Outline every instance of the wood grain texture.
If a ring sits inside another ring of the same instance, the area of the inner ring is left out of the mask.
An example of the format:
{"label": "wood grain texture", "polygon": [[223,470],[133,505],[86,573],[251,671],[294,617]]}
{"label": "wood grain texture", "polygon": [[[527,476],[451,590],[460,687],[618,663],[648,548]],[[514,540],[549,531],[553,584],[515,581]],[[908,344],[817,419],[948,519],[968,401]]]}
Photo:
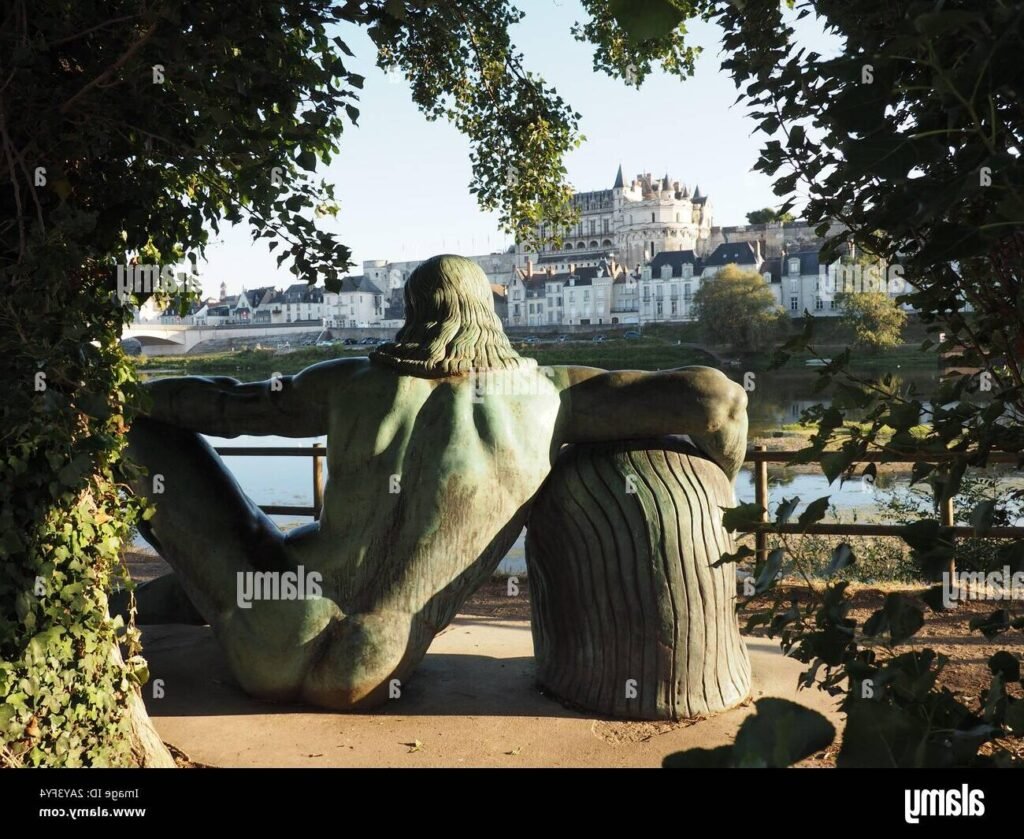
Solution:
{"label": "wood grain texture", "polygon": [[527,550],[538,680],[543,688],[587,710],[621,718],[653,720],[680,719],[717,712],[744,701],[750,690],[750,664],[734,610],[736,591],[734,566],[711,567],[723,552],[735,550],[732,538],[721,525],[721,508],[733,506],[732,487],[721,469],[678,437],[657,440],[571,446],[564,449],[533,506],[528,523]]}

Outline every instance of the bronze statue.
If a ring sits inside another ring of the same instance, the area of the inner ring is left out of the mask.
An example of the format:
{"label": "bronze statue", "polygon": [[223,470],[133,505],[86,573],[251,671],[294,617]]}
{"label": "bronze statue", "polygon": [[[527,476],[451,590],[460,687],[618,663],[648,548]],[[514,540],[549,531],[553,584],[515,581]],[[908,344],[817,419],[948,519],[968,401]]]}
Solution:
{"label": "bronze statue", "polygon": [[[533,500],[563,445],[684,434],[733,481],[744,458],[747,428],[745,391],[713,368],[690,367],[661,372],[614,371],[574,366],[543,368],[514,352],[494,312],[490,285],[478,265],[461,257],[447,255],[432,258],[414,271],[405,288],[406,322],[394,340],[364,358],[337,359],[312,366],[295,375],[249,384],[229,378],[172,377],[151,383],[152,409],[130,431],[130,455],[150,472],[135,488],[157,504],[145,534],[177,573],[139,592],[140,616],[180,587],[217,636],[243,689],[258,697],[349,710],[377,705],[421,660],[435,635],[453,619],[463,601],[492,574],[523,528]],[[248,499],[200,433],[227,437],[268,434],[303,437],[327,434],[329,474],[320,521],[284,533]],[[253,598],[255,574],[264,585],[273,578],[275,597]]]}

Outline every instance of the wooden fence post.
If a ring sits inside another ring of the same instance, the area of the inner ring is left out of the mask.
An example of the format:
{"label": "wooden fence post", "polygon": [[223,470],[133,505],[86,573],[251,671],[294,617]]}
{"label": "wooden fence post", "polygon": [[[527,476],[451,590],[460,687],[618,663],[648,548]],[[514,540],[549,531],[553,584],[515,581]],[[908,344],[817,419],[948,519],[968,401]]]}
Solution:
{"label": "wooden fence post", "polygon": [[314,443],[313,464],[313,501],[314,519],[318,520],[322,511],[323,501],[323,483],[322,460],[326,453],[325,447],[319,443]]}
{"label": "wooden fence post", "polygon": [[[755,459],[753,473],[754,477],[755,501],[763,510],[761,517],[762,522],[768,523],[768,478],[767,461],[763,459]],[[755,534],[755,547],[756,555],[755,559],[758,564],[767,561],[768,551],[768,534],[763,530],[758,530]],[[754,451],[763,453],[767,448],[763,445],[754,446]]]}
{"label": "wooden fence post", "polygon": [[[954,499],[950,497],[942,501],[940,508],[940,521],[942,526],[948,528],[954,528],[955,522]],[[955,559],[955,552],[950,555],[947,571],[951,582],[953,580],[956,568]],[[955,546],[955,531],[949,530],[949,539],[951,544]]]}

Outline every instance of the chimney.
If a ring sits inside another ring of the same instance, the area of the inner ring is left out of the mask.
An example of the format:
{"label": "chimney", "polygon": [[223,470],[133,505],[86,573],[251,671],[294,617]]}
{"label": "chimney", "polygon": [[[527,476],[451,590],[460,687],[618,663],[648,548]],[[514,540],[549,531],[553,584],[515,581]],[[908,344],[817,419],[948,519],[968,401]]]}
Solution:
{"label": "chimney", "polygon": [[569,272],[572,276],[576,273],[576,264],[574,263],[569,263]]}
{"label": "chimney", "polygon": [[549,278],[553,276],[553,268],[550,266],[548,266],[545,273]]}
{"label": "chimney", "polygon": [[533,268],[532,259],[528,256],[526,263],[526,278],[532,278],[533,274]]}
{"label": "chimney", "polygon": [[761,239],[754,240],[755,250],[755,258],[757,262],[762,262],[761,245]]}

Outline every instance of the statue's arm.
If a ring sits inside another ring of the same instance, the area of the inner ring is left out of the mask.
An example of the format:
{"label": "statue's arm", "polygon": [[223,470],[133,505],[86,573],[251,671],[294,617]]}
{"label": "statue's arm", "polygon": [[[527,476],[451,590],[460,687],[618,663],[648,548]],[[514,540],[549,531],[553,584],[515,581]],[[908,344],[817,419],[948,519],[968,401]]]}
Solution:
{"label": "statue's arm", "polygon": [[597,442],[677,434],[687,434],[698,447],[722,467],[730,479],[734,479],[744,462],[747,439],[747,398],[744,389],[714,368],[694,366],[659,372],[627,371],[608,371],[583,367],[557,368],[555,379],[561,390],[562,406],[559,421],[560,442]]}
{"label": "statue's arm", "polygon": [[274,377],[262,382],[243,383],[229,377],[179,377],[158,380],[146,385],[152,401],[147,413],[151,418],[204,434],[231,438],[242,434],[299,437],[323,435],[328,431],[328,410],[331,396],[353,371],[353,363],[363,359],[347,359],[314,365],[293,376]]}

